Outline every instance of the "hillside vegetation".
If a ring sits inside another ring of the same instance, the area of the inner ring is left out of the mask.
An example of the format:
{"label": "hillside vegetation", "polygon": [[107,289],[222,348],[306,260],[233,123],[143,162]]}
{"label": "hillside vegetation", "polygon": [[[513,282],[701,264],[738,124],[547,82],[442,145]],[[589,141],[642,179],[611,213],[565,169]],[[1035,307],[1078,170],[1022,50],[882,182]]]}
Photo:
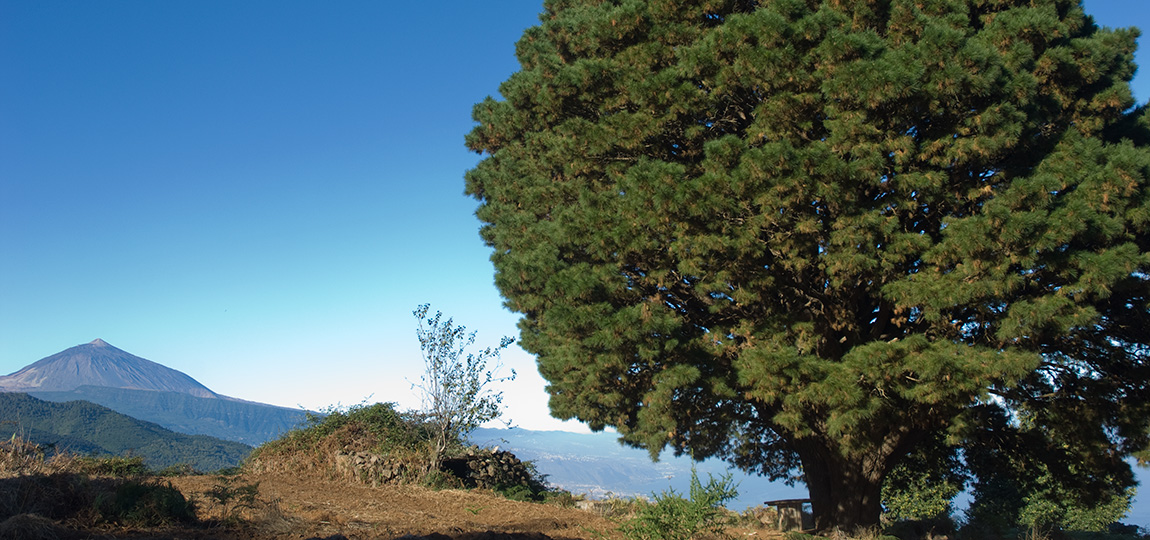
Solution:
{"label": "hillside vegetation", "polygon": [[129,389],[84,385],[70,391],[28,391],[29,395],[48,401],[59,402],[82,400],[98,404],[134,418],[155,423],[176,432],[209,436],[254,446],[277,438],[304,421],[305,411],[218,397],[206,398],[179,392]]}
{"label": "hillside vegetation", "polygon": [[155,424],[135,419],[102,406],[84,401],[73,401],[62,403],[47,402],[25,394],[13,393],[0,393],[0,437],[7,439],[18,435],[56,452],[65,451],[82,455],[138,456],[149,468],[160,469],[181,465],[207,472],[238,466],[252,450],[251,446],[202,435],[190,435],[174,432]]}
{"label": "hillside vegetation", "polygon": [[377,486],[388,483],[418,484],[440,488],[481,488],[494,490],[514,499],[540,501],[550,497],[570,495],[548,489],[531,464],[522,462],[509,452],[467,446],[459,437],[449,441],[443,458],[436,460],[436,442],[432,431],[418,414],[399,412],[389,402],[351,407],[346,410],[331,410],[322,416],[312,415],[306,425],[256,449],[244,468],[256,472],[306,470]]}

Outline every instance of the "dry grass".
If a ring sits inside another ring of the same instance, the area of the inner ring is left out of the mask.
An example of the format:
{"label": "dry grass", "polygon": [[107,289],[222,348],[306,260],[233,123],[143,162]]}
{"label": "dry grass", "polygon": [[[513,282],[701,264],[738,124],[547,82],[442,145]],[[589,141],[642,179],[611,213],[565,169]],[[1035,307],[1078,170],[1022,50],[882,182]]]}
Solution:
{"label": "dry grass", "polygon": [[36,444],[14,434],[8,441],[0,442],[0,478],[24,475],[49,475],[66,472],[76,472],[79,458],[72,453],[57,453],[49,457],[43,448]]}
{"label": "dry grass", "polygon": [[[193,507],[179,491],[158,478],[134,475],[133,460],[85,458],[63,453],[47,457],[43,448],[17,436],[0,443],[0,538],[25,538],[34,539],[91,537],[77,532],[115,527],[140,528],[186,524],[192,516]],[[118,476],[107,472],[132,472],[131,476]]]}
{"label": "dry grass", "polygon": [[66,533],[53,521],[35,514],[18,514],[12,516],[0,523],[0,540],[59,540]]}

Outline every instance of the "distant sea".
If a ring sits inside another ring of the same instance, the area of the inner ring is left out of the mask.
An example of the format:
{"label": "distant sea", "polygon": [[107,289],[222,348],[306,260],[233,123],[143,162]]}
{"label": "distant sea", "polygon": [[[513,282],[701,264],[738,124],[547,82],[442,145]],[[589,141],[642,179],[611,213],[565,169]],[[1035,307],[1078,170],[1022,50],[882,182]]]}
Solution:
{"label": "distant sea", "polygon": [[1130,511],[1127,516],[1123,521],[1125,523],[1138,526],[1150,531],[1150,485],[1147,485],[1147,481],[1150,480],[1150,468],[1140,467],[1134,464],[1132,459],[1131,464],[1138,482],[1137,493],[1132,503]]}

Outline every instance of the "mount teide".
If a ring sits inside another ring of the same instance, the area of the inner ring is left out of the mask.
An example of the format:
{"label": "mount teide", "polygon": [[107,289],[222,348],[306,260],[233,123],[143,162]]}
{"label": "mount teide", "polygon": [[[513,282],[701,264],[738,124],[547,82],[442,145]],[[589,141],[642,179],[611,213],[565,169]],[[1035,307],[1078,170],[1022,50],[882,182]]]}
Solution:
{"label": "mount teide", "polygon": [[73,347],[42,359],[10,375],[0,377],[0,391],[11,392],[48,392],[71,391],[83,386],[92,386],[182,393],[204,398],[217,398],[221,397],[189,376],[181,372],[133,355],[110,345],[100,338],[89,343]]}
{"label": "mount teide", "polygon": [[137,419],[155,423],[173,431],[195,435],[206,435],[256,446],[277,437],[304,421],[305,411],[252,402],[217,394],[186,374],[121,350],[99,338],[42,359],[10,375],[0,377],[0,392],[26,393],[47,401],[89,401]]}

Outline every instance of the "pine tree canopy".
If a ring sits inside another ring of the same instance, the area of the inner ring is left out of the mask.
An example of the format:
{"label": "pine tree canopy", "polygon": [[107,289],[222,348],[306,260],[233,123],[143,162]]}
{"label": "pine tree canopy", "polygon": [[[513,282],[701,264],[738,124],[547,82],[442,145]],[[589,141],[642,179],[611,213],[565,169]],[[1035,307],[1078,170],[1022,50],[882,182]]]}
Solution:
{"label": "pine tree canopy", "polygon": [[1002,437],[1038,436],[1052,465],[1059,459],[1128,487],[1133,482],[1126,457],[1150,458],[1150,320],[1150,189],[1150,119],[1130,94],[1137,29],[1100,29],[1076,0],[548,0],[539,26],[527,29],[516,47],[521,68],[473,110],[477,125],[465,141],[484,158],[466,176],[507,307],[522,314],[520,345],[537,356],[553,415],[616,428],[624,441],[657,453],[666,447],[698,458],[717,456],[775,479],[799,478],[808,485],[819,527],[877,524],[882,478],[918,445],[944,433],[953,444],[993,429]]}

